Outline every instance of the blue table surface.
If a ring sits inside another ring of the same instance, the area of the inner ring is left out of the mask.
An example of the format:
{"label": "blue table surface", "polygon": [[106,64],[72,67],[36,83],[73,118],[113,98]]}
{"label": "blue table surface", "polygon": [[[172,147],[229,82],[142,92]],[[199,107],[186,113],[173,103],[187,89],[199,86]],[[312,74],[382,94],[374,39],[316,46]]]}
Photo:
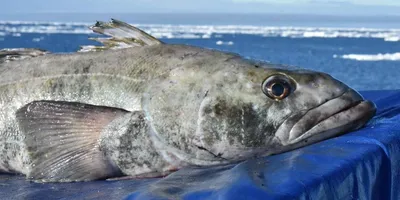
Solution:
{"label": "blue table surface", "polygon": [[180,170],[162,179],[152,179],[113,181],[98,181],[75,183],[51,183],[43,184],[26,181],[23,176],[0,174],[0,199],[143,199],[186,199],[190,200],[203,199],[316,199],[400,199],[400,90],[394,91],[367,91],[361,92],[364,97],[374,101],[378,108],[377,115],[363,129],[289,152],[254,160],[250,160],[234,165],[205,168],[190,168]]}

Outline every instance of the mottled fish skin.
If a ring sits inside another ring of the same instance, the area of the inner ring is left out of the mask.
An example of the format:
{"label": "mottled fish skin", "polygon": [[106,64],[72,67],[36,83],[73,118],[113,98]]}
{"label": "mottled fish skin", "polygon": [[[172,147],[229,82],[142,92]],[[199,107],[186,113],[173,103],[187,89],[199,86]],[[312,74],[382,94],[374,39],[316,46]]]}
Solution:
{"label": "mottled fish skin", "polygon": [[[133,176],[155,171],[162,172],[189,165],[200,165],[204,166],[234,162],[258,155],[268,155],[296,148],[331,137],[362,126],[371,118],[376,110],[371,102],[365,102],[359,94],[327,74],[246,60],[235,54],[184,45],[157,45],[101,52],[79,53],[64,55],[47,55],[36,58],[0,64],[0,171],[30,174],[32,169],[32,160],[24,142],[24,138],[15,116],[16,111],[30,102],[41,100],[77,102],[86,104],[113,107],[132,112],[121,118],[116,119],[107,126],[99,139],[99,147],[125,175]],[[279,101],[267,97],[262,91],[262,84],[267,78],[277,74],[286,77],[293,86],[292,91],[288,97]],[[319,109],[323,105],[338,98],[338,103],[324,110]],[[310,123],[300,123],[303,116],[310,117]],[[309,136],[301,138],[309,130],[315,131]],[[344,115],[334,115],[342,110],[347,111]],[[343,122],[346,116],[348,123]],[[330,116],[337,116],[326,120]]]}
{"label": "mottled fish skin", "polygon": [[27,173],[30,169],[30,161],[23,142],[23,137],[20,133],[15,117],[15,111],[28,103],[37,100],[47,100],[80,102],[95,105],[99,105],[120,108],[130,111],[141,110],[141,99],[144,89],[149,82],[176,68],[186,68],[192,66],[201,65],[207,68],[213,68],[219,64],[239,56],[230,54],[182,45],[162,45],[92,53],[79,53],[68,55],[48,55],[41,57],[1,64],[0,69],[0,147],[1,154],[0,159],[0,167],[1,171]]}

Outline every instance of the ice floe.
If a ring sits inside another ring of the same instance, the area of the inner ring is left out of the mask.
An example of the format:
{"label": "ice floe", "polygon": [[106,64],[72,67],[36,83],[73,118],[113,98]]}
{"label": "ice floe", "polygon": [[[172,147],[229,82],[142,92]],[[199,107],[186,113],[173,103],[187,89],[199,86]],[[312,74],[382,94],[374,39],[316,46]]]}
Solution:
{"label": "ice floe", "polygon": [[[335,38],[339,37],[350,38],[378,38],[390,42],[395,42],[400,41],[400,29],[385,29],[363,28],[334,28],[324,27],[320,28],[316,27],[289,27],[261,26],[235,25],[182,25],[160,24],[132,24],[159,38],[174,38],[197,39],[221,38],[223,34],[244,34],[259,35],[265,37],[279,37],[302,38]],[[33,22],[11,21],[0,21],[0,33],[8,34],[23,33],[46,33],[50,34],[54,33],[79,34],[88,34],[93,33],[87,28],[93,23],[67,22]]]}
{"label": "ice floe", "polygon": [[381,54],[383,53],[375,54],[350,54],[338,56],[339,55],[335,55],[332,57],[336,58],[340,58],[353,60],[362,61],[400,61],[400,52],[396,52],[398,53],[387,53]]}

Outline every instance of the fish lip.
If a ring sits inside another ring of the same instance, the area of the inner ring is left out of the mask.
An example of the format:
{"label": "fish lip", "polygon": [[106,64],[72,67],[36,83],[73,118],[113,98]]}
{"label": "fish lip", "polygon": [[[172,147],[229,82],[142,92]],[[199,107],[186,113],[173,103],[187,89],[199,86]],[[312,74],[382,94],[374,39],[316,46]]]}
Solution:
{"label": "fish lip", "polygon": [[[307,144],[311,144],[343,134],[343,133],[361,128],[364,125],[375,115],[376,111],[376,105],[372,101],[366,100],[359,100],[349,103],[344,109],[336,110],[338,111],[334,114],[317,123],[303,134],[299,137],[286,143],[279,138],[275,138],[279,146],[272,149],[267,149],[261,154],[256,156],[266,156],[275,154],[282,153],[306,146]],[[342,120],[343,123],[336,127],[328,127],[323,130],[317,130],[314,128],[323,124],[336,117],[339,118],[349,112],[355,111],[356,110],[361,110],[349,120]],[[305,114],[301,115],[304,116]]]}
{"label": "fish lip", "polygon": [[[311,142],[311,141],[305,141],[311,139],[312,137],[312,142],[315,142],[332,137],[338,136],[346,132],[357,130],[363,126],[375,115],[376,111],[376,105],[371,101],[367,100],[363,100],[360,95],[361,100],[354,99],[353,101],[348,102],[344,107],[332,112],[328,117],[324,118],[316,123],[310,128],[299,136],[295,138],[289,139],[288,144],[292,145],[293,144],[298,143],[302,141]],[[358,93],[350,89],[349,91],[335,99],[339,99],[344,97],[346,93],[352,95],[359,95]],[[321,108],[319,106],[311,110]],[[291,128],[293,129],[297,123]]]}

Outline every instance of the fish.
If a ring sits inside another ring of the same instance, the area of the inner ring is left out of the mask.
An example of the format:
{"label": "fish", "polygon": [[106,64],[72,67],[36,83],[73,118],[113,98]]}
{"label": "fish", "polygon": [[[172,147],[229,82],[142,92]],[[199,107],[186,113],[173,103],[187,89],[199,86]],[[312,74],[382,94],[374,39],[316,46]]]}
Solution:
{"label": "fish", "polygon": [[[98,22],[90,28],[96,32],[110,37],[93,39],[100,42],[104,46],[83,46],[79,52],[58,54],[36,49],[31,54],[29,49],[12,49],[9,61],[6,50],[2,51],[3,59],[0,63],[0,172],[25,175],[27,180],[39,182],[74,182],[110,179],[162,177],[186,167],[205,167],[230,164],[290,151],[350,132],[361,128],[375,115],[376,107],[374,103],[365,99],[355,90],[326,73],[290,66],[249,59],[235,53],[182,44],[167,44],[139,29],[124,22],[113,19],[109,22]],[[19,59],[18,54],[25,57]]]}

